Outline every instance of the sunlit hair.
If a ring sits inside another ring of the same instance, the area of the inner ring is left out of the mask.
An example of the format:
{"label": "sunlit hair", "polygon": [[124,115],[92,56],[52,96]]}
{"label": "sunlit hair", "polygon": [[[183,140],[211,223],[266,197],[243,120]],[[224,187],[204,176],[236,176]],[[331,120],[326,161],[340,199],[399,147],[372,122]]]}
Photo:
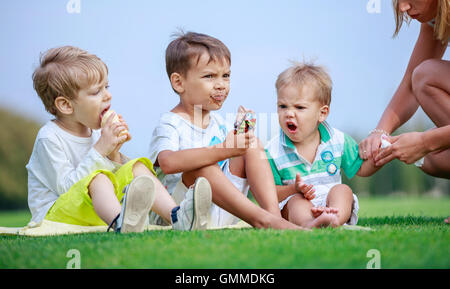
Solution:
{"label": "sunlit hair", "polygon": [[185,76],[189,69],[194,65],[198,64],[201,56],[206,52],[209,56],[209,62],[214,61],[221,61],[226,60],[231,66],[231,55],[229,49],[219,40],[213,37],[203,34],[192,32],[186,32],[180,31],[172,36],[176,37],[168,46],[166,50],[166,70],[169,77],[175,72]]}
{"label": "sunlit hair", "polygon": [[325,68],[321,66],[317,66],[312,63],[307,63],[293,62],[292,66],[282,72],[278,77],[276,82],[276,86],[277,92],[284,87],[288,86],[293,85],[300,88],[306,85],[314,85],[316,89],[316,95],[317,99],[321,104],[326,105],[330,105],[331,101],[332,81]]}
{"label": "sunlit hair", "polygon": [[[434,20],[435,21],[434,30],[434,35],[436,38],[444,43],[447,42],[450,36],[450,0],[435,0],[438,1],[437,11],[437,14]],[[406,12],[404,13],[401,12],[399,6],[399,0],[392,0],[395,17],[396,27],[393,37],[397,36],[402,26],[403,22],[410,23],[411,19]]]}
{"label": "sunlit hair", "polygon": [[57,110],[54,104],[55,99],[59,96],[63,96],[69,99],[76,99],[79,91],[90,86],[103,83],[107,81],[108,69],[105,63],[95,55],[89,53],[79,48],[71,46],[66,46],[50,49],[40,56],[40,65],[35,70],[32,76],[34,88],[41,99],[47,111],[52,114],[56,115]]}

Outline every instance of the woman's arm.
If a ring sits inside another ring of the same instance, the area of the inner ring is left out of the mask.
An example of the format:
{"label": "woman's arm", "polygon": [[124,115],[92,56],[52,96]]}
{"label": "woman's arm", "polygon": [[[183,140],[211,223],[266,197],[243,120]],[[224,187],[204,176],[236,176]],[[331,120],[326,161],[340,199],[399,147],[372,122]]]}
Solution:
{"label": "woman's arm", "polygon": [[414,96],[412,90],[412,84],[411,80],[414,69],[425,60],[433,58],[437,58],[441,59],[445,51],[446,46],[434,38],[433,29],[430,25],[425,23],[421,25],[420,33],[408,65],[404,76],[400,85],[382,116],[377,128],[382,129],[389,133],[391,133],[410,119],[417,109],[419,105]]}
{"label": "woman's arm", "polygon": [[411,78],[414,70],[419,64],[428,59],[435,58],[442,58],[447,46],[435,39],[433,32],[433,28],[426,23],[421,25],[420,33],[403,78],[398,88],[384,112],[377,126],[378,132],[372,134],[360,143],[360,154],[361,158],[365,159],[369,158],[373,159],[377,153],[380,146],[380,138],[382,129],[389,134],[393,132],[411,118],[413,114],[417,111],[419,105],[414,96],[412,89],[412,85]]}

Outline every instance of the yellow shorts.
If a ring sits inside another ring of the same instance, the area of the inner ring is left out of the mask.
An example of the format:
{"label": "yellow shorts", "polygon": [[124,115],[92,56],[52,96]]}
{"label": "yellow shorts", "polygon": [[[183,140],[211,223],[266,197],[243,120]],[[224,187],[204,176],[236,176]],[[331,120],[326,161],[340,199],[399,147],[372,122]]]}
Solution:
{"label": "yellow shorts", "polygon": [[124,194],[123,193],[123,189],[133,180],[134,176],[132,171],[134,164],[138,161],[142,163],[156,175],[150,160],[146,158],[138,158],[128,162],[120,167],[115,173],[107,170],[97,170],[76,183],[65,193],[60,196],[49,210],[46,215],[45,219],[56,222],[85,226],[102,226],[107,225],[96,213],[93,207],[92,201],[88,191],[88,188],[92,180],[99,174],[104,174],[110,179],[114,187],[116,197],[120,202]]}

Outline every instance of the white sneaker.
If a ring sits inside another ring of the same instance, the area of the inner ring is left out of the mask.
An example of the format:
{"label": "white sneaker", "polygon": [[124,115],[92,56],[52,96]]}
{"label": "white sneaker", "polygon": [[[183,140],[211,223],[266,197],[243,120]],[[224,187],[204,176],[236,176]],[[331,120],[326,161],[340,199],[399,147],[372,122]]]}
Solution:
{"label": "white sneaker", "polygon": [[174,230],[188,231],[195,230],[206,230],[209,218],[212,199],[212,193],[210,185],[207,179],[202,177],[199,177],[186,193],[185,198],[178,207],[175,207],[172,211],[172,226]]}
{"label": "white sneaker", "polygon": [[147,223],[148,215],[154,202],[156,193],[155,188],[156,188],[154,180],[149,176],[143,175],[135,178],[124,189],[125,193],[123,198],[122,209],[120,214],[115,222],[113,220],[114,230],[117,232],[123,233],[134,232],[143,232]]}

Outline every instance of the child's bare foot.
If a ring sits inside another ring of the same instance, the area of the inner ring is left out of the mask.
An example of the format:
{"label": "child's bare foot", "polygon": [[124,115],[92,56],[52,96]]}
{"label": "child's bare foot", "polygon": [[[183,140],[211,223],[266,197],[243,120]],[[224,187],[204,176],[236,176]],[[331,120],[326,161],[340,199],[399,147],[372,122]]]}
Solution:
{"label": "child's bare foot", "polygon": [[267,219],[258,225],[253,225],[254,227],[259,228],[268,228],[284,230],[303,230],[310,231],[310,229],[308,228],[302,227],[291,222],[283,218],[278,217],[268,213],[267,215]]}
{"label": "child's bare foot", "polygon": [[308,228],[318,228],[332,226],[332,227],[336,227],[339,225],[337,215],[334,213],[329,213],[324,210],[320,215],[308,224],[307,225]]}
{"label": "child's bare foot", "polygon": [[324,211],[325,208],[323,207],[312,207],[311,210],[311,212],[314,218],[316,218],[320,216]]}
{"label": "child's bare foot", "polygon": [[325,212],[331,214],[338,214],[339,210],[339,209],[331,207],[312,207],[311,210],[312,213],[314,218],[316,218],[320,216],[321,214]]}

